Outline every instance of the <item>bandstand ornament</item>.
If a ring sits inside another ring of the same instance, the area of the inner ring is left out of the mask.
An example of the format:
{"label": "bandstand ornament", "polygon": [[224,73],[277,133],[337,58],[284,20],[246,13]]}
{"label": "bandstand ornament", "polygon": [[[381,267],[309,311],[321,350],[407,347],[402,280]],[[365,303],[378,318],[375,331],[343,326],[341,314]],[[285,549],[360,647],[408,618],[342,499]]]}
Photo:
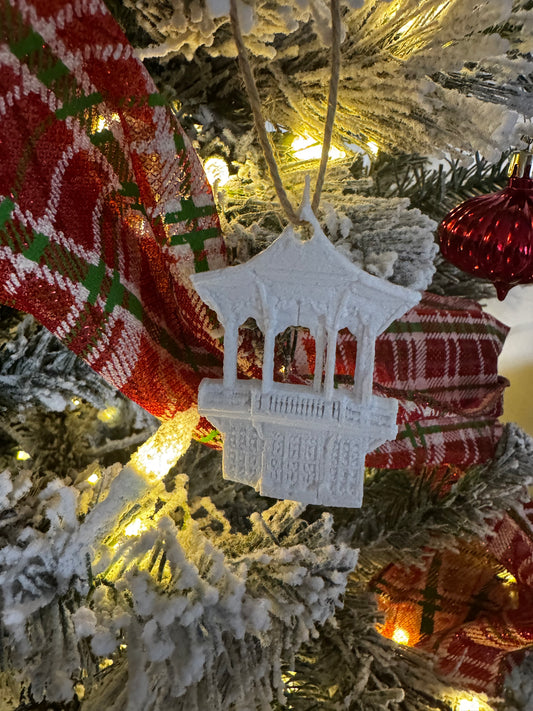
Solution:
{"label": "bandstand ornament", "polygon": [[[192,276],[193,283],[200,296],[217,314],[224,328],[224,363],[223,380],[203,379],[199,392],[199,409],[224,435],[223,469],[225,477],[257,488],[262,495],[328,506],[358,507],[362,504],[365,454],[397,435],[397,400],[372,395],[376,337],[420,300],[420,293],[391,283],[366,273],[335,249],[322,230],[307,202],[299,214],[312,225],[314,233],[311,239],[302,241],[291,225],[267,248],[244,264]],[[316,353],[313,385],[288,384],[273,380],[275,337],[289,327],[307,327],[315,340]],[[237,379],[238,329],[251,316],[265,336],[261,381]],[[334,387],[337,334],[346,327],[358,341],[353,388]]]}

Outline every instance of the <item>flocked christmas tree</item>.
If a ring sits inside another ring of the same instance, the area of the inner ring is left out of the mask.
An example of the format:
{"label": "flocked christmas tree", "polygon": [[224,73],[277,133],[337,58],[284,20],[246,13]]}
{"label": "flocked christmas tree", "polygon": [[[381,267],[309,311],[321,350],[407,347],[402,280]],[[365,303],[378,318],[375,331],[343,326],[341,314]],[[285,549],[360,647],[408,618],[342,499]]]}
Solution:
{"label": "flocked christmas tree", "polygon": [[[306,174],[316,180],[326,119],[332,48],[340,46],[340,72],[332,145],[317,218],[334,246],[367,274],[423,293],[420,303],[390,325],[376,341],[373,393],[399,401],[397,438],[367,455],[362,508],[311,506],[263,497],[252,487],[222,478],[222,437],[195,409],[201,378],[222,376],[223,329],[190,286],[190,274],[243,263],[272,243],[287,224],[261,150],[237,57],[228,1],[143,0],[109,3],[11,0],[0,8],[0,229],[0,311],[0,709],[114,711],[310,709],[456,709],[533,709],[532,600],[533,535],[528,490],[533,474],[533,441],[516,426],[499,423],[505,381],[497,375],[497,361],[507,330],[476,303],[495,294],[491,284],[464,274],[437,255],[436,223],[461,200],[505,187],[507,150],[527,129],[532,115],[533,7],[524,0],[350,2],[340,5],[341,35],[332,34],[329,2],[238,2],[234,5],[254,73],[270,143],[292,205],[300,201]],[[302,387],[315,379],[318,348],[306,329],[290,327],[275,337],[273,380]],[[260,378],[265,348],[257,318],[238,324],[238,378]],[[352,387],[358,349],[349,331],[340,331],[332,364],[336,391]],[[200,163],[214,188],[212,199]]]}

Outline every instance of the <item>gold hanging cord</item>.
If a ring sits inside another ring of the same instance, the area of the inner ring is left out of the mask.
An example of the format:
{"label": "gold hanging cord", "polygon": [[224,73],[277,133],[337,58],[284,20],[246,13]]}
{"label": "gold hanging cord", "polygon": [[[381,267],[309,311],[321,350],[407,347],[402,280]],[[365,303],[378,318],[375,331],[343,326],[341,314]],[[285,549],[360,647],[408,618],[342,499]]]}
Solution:
{"label": "gold hanging cord", "polygon": [[[267,133],[261,107],[261,103],[241,31],[237,8],[237,0],[230,0],[230,19],[233,33],[238,53],[239,64],[254,117],[254,123],[265,159],[279,200],[289,220],[294,224],[301,224],[306,221],[301,220],[291,203],[283,185],[274,154]],[[329,85],[328,104],[320,164],[315,188],[312,200],[312,209],[315,214],[317,211],[324,182],[336,111],[340,70],[341,46],[341,25],[340,0],[331,0],[332,36],[331,59],[331,73]]]}

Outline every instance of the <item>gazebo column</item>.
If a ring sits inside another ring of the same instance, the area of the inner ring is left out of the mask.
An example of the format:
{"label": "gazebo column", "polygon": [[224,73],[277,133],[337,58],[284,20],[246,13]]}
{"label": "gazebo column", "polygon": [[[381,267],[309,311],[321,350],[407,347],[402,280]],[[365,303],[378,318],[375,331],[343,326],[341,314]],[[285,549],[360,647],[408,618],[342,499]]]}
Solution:
{"label": "gazebo column", "polygon": [[319,324],[315,341],[315,367],[313,385],[313,390],[316,392],[320,392],[322,385],[322,379],[324,364],[325,336],[325,329]]}
{"label": "gazebo column", "polygon": [[324,384],[324,394],[327,399],[332,399],[334,388],[334,378],[336,358],[336,352],[337,336],[338,332],[336,327],[332,327],[331,329],[327,328],[327,347],[326,362]]}
{"label": "gazebo column", "polygon": [[274,324],[268,324],[265,330],[264,337],[264,351],[263,358],[262,381],[262,391],[267,392],[271,390],[273,385],[274,356],[276,329]]}
{"label": "gazebo column", "polygon": [[234,388],[237,378],[238,333],[238,324],[233,320],[224,322],[224,350],[223,373],[223,383],[224,389],[230,389]]}
{"label": "gazebo column", "polygon": [[368,324],[364,324],[358,337],[357,342],[357,353],[354,377],[354,392],[356,399],[360,402],[366,402],[371,398],[373,387],[373,378],[375,355],[375,335]]}

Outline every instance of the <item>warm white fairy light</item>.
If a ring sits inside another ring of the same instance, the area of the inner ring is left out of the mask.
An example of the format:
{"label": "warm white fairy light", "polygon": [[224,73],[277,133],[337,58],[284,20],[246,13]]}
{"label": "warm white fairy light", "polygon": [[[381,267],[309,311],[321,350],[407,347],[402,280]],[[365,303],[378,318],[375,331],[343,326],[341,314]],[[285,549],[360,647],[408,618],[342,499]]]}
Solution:
{"label": "warm white fairy light", "polygon": [[193,432],[199,420],[199,416],[195,407],[177,415],[172,419],[162,424],[153,436],[144,443],[131,458],[130,465],[138,472],[148,477],[163,478],[177,461],[187,450],[190,444]]}
{"label": "warm white fairy light", "polygon": [[78,398],[73,398],[72,397],[71,402],[74,407],[78,407],[81,403],[81,400]]}
{"label": "warm white fairy light", "polygon": [[[291,147],[294,157],[300,160],[320,160],[322,152],[322,145],[320,142],[306,134],[300,136],[296,136],[292,143]],[[346,157],[346,153],[334,146],[331,146],[327,156],[332,160],[338,160]]]}
{"label": "warm white fairy light", "polygon": [[374,154],[372,155],[377,155],[379,151],[379,147],[377,143],[371,140],[366,143],[366,145],[370,153]]}
{"label": "warm white fairy light", "polygon": [[504,571],[496,575],[498,579],[502,580],[504,585],[509,586],[513,585],[517,583],[517,581],[514,575],[508,571]]}
{"label": "warm white fairy light", "polygon": [[98,482],[99,478],[99,475],[96,473],[92,473],[87,479],[87,480],[90,484],[94,485]]}
{"label": "warm white fairy light", "polygon": [[212,187],[216,184],[220,187],[224,186],[228,181],[230,176],[228,165],[222,157],[213,156],[204,161],[204,170],[209,183]]}
{"label": "warm white fairy light", "polygon": [[23,450],[18,450],[15,455],[17,460],[20,461],[25,461],[30,459],[31,455],[27,452]]}
{"label": "warm white fairy light", "polygon": [[97,118],[96,123],[94,130],[96,132],[101,132],[105,130],[110,128],[110,121],[113,122],[121,120],[119,114],[114,111],[111,115],[109,122],[106,116],[101,115]]}
{"label": "warm white fairy light", "polygon": [[392,640],[398,644],[403,645],[407,645],[409,642],[409,635],[407,631],[401,628],[396,628],[392,636]]}
{"label": "warm white fairy light", "polygon": [[463,698],[459,699],[458,703],[456,706],[456,711],[480,711],[480,707],[479,702],[474,696],[470,698]]}
{"label": "warm white fairy light", "polygon": [[105,658],[100,661],[99,665],[99,669],[102,670],[109,667],[110,666],[112,666],[114,662],[113,659],[109,658]]}
{"label": "warm white fairy light", "polygon": [[98,412],[97,417],[100,421],[106,424],[113,424],[117,422],[119,415],[119,409],[114,406],[110,406]]}
{"label": "warm white fairy light", "polygon": [[124,534],[129,537],[134,537],[139,535],[143,531],[148,530],[145,524],[142,520],[138,517],[127,525],[124,530]]}
{"label": "warm white fairy light", "polygon": [[103,116],[99,116],[97,120],[96,127],[96,132],[101,132],[108,127],[107,119]]}
{"label": "warm white fairy light", "polygon": [[158,478],[163,478],[168,472],[182,454],[186,451],[188,444],[165,437],[164,438],[159,431],[148,440],[136,453],[132,458],[132,463],[135,468],[148,475],[152,475]]}
{"label": "warm white fairy light", "polygon": [[455,711],[491,711],[492,707],[488,705],[486,699],[483,695],[479,696],[465,692],[459,692],[443,698],[443,701]]}
{"label": "warm white fairy light", "polygon": [[[103,542],[117,527],[117,523],[127,509],[131,507],[131,502],[138,501],[156,484],[156,480],[162,479],[179,458],[189,447],[193,433],[199,421],[199,415],[196,408],[192,407],[161,424],[160,428],[137,450],[128,463],[113,480],[110,485],[108,496],[97,504],[88,514],[80,528],[79,537],[83,546],[96,546]],[[137,535],[136,527],[140,525],[134,521],[132,526],[125,535]]]}

